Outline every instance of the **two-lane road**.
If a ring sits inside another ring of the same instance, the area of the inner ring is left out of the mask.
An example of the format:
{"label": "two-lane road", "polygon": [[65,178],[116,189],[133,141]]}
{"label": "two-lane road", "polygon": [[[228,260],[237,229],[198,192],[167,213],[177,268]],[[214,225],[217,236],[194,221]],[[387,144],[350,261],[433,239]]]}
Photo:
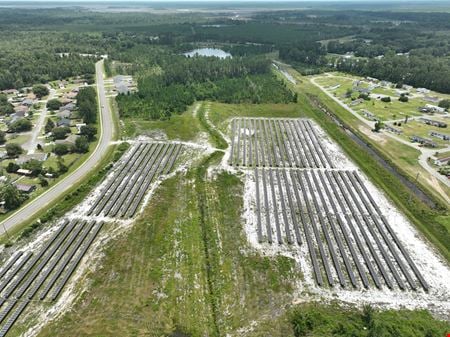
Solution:
{"label": "two-lane road", "polygon": [[97,87],[100,109],[100,121],[99,140],[96,147],[87,160],[69,175],[42,194],[21,208],[16,211],[10,216],[0,223],[0,234],[5,234],[5,229],[7,230],[30,219],[38,212],[52,202],[58,199],[73,186],[79,183],[85,177],[95,169],[106,153],[115,134],[113,117],[105,94],[104,83],[103,60],[96,63],[96,73]]}

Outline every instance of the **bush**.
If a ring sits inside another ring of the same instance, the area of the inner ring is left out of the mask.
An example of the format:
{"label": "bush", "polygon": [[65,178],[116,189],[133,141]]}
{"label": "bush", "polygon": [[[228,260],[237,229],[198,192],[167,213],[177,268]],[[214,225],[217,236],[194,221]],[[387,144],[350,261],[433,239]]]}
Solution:
{"label": "bush", "polygon": [[67,154],[69,151],[69,149],[67,145],[65,144],[56,144],[53,150],[53,151],[57,156],[61,156]]}
{"label": "bush", "polygon": [[8,157],[13,158],[23,153],[23,151],[22,147],[18,144],[14,143],[7,143],[5,147]]}
{"label": "bush", "polygon": [[17,120],[10,124],[9,129],[10,132],[19,132],[30,131],[32,128],[32,122],[25,118],[21,118]]}
{"label": "bush", "polygon": [[445,100],[441,100],[439,103],[439,107],[449,110],[447,109],[450,109],[450,100],[448,99],[443,99]]}
{"label": "bush", "polygon": [[384,96],[386,97],[382,97],[380,100],[383,102],[387,102],[385,103],[391,102],[391,98],[388,96]]}
{"label": "bush", "polygon": [[45,85],[39,84],[32,87],[32,89],[33,93],[39,98],[41,98],[49,94],[49,90],[48,89]]}
{"label": "bush", "polygon": [[20,166],[18,164],[12,162],[8,163],[8,164],[6,168],[6,171],[9,173],[13,173],[17,172],[20,168]]}
{"label": "bush", "polygon": [[289,318],[293,331],[294,337],[308,336],[312,337],[335,336],[343,336],[366,337],[372,336],[395,337],[400,336],[404,337],[427,336],[443,336],[449,331],[450,325],[444,321],[435,320],[427,311],[423,310],[409,311],[411,310],[393,310],[379,311],[370,306],[364,306],[363,311],[352,309],[345,309],[335,305],[305,304],[295,309],[291,314]]}
{"label": "bush", "polygon": [[56,140],[65,139],[67,135],[71,133],[71,129],[68,127],[54,127],[52,131],[52,138]]}
{"label": "bush", "polygon": [[47,102],[47,108],[51,110],[58,110],[62,105],[61,101],[57,99],[52,99]]}
{"label": "bush", "polygon": [[399,101],[402,102],[408,102],[409,100],[408,96],[407,96],[403,94],[399,97]]}
{"label": "bush", "polygon": [[34,159],[31,159],[23,164],[22,166],[23,168],[31,171],[33,176],[38,176],[42,171],[42,166],[43,166],[42,162]]}
{"label": "bush", "polygon": [[6,135],[4,131],[0,131],[0,144],[4,144],[6,141]]}
{"label": "bush", "polygon": [[97,128],[93,126],[89,125],[85,125],[87,126],[82,126],[80,129],[80,134],[86,136],[89,142],[90,142],[94,140],[97,133]]}
{"label": "bush", "polygon": [[370,100],[370,98],[369,94],[364,93],[360,93],[358,97],[358,98],[368,101]]}
{"label": "bush", "polygon": [[76,139],[75,144],[74,150],[77,152],[81,153],[85,153],[89,151],[89,142],[86,136],[81,136]]}
{"label": "bush", "polygon": [[45,178],[41,176],[39,179],[40,179],[40,185],[43,187],[47,187],[49,184],[47,180],[46,178],[45,180]]}
{"label": "bush", "polygon": [[53,129],[54,127],[55,129],[55,124],[52,119],[48,118],[48,119],[45,126],[45,133],[50,133]]}

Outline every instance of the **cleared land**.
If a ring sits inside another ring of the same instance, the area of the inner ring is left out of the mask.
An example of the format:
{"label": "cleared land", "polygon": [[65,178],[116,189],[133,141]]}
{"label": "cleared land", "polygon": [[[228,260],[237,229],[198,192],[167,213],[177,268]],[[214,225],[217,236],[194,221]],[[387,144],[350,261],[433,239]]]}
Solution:
{"label": "cleared land", "polygon": [[314,129],[308,120],[290,119],[264,119],[240,118],[238,119],[233,119],[231,123],[232,132],[230,165],[263,167],[267,166],[280,167],[333,167],[328,154],[324,149],[324,145],[320,142]]}
{"label": "cleared land", "polygon": [[13,253],[0,271],[0,325],[0,336],[5,336],[12,328],[21,315],[30,303],[35,309],[49,307],[48,301],[56,301],[102,228],[104,223],[103,219],[122,219],[134,217],[142,201],[154,182],[162,175],[167,175],[173,168],[177,157],[180,153],[183,145],[175,143],[158,143],[136,142],[128,151],[124,158],[117,163],[113,172],[98,191],[94,191],[93,197],[88,198],[89,205],[83,205],[74,211],[70,216],[71,220],[63,220],[50,229],[41,234],[37,239],[24,247],[18,253]]}
{"label": "cleared land", "polygon": [[[326,283],[331,286],[336,284],[336,275],[340,285],[345,288],[350,280],[352,287],[359,287],[357,280],[358,274],[364,287],[368,289],[372,283],[378,288],[382,288],[382,283],[393,289],[395,284],[401,289],[405,289],[407,284],[413,290],[417,289],[415,276],[424,290],[428,290],[428,285],[356,172],[351,171],[331,170],[336,166],[324,143],[319,140],[319,135],[311,121],[299,119],[232,119],[231,124],[231,153],[229,164],[242,167],[269,167],[261,170],[254,169],[258,241],[271,243],[307,244],[316,282],[320,287]],[[278,167],[321,167],[329,170],[313,170],[278,169]],[[368,280],[367,274],[372,278]]]}
{"label": "cleared land", "polygon": [[182,148],[182,144],[156,143],[139,143],[133,146],[126,157],[117,168],[107,184],[102,189],[99,197],[95,200],[86,214],[97,216],[102,215],[106,217],[129,218],[133,217],[136,213],[141,202],[153,181],[157,179],[159,175],[169,173],[173,167],[178,155]]}

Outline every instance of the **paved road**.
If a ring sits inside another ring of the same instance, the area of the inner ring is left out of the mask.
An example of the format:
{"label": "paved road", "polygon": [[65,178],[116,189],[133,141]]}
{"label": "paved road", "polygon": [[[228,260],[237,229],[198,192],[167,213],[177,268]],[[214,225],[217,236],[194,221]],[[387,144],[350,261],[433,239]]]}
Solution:
{"label": "paved road", "polygon": [[[428,164],[427,158],[431,156],[437,152],[446,152],[450,149],[445,148],[437,150],[435,149],[429,149],[422,147],[415,143],[412,143],[395,135],[388,132],[383,132],[383,135],[393,139],[406,145],[414,148],[422,152],[418,159],[419,164],[434,177],[446,185],[450,187],[450,181],[444,176],[440,174],[432,167]],[[367,126],[373,129],[375,122],[369,121],[365,119],[359,114],[354,110],[330,93],[322,86],[317,83],[313,77],[310,82],[318,87],[327,95],[331,98],[337,103],[351,113],[362,122]],[[448,202],[448,197],[441,195],[445,197]]]}
{"label": "paved road", "polygon": [[114,137],[114,123],[112,114],[109,107],[105,93],[103,79],[104,75],[103,68],[103,60],[96,63],[96,73],[99,102],[101,111],[100,116],[100,120],[99,141],[97,146],[87,160],[73,172],[51,188],[29,203],[15,212],[9,217],[0,223],[0,233],[4,234],[6,230],[10,229],[19,224],[29,219],[48,204],[60,198],[63,193],[83,179],[87,174],[91,173],[104,156]]}
{"label": "paved road", "polygon": [[56,90],[52,89],[50,89],[50,93],[48,97],[47,101],[44,101],[44,106],[41,111],[40,115],[32,132],[29,141],[23,145],[23,148],[28,152],[26,153],[31,154],[35,153],[36,147],[38,143],[37,139],[41,133],[45,123],[46,117],[48,110],[46,104],[46,102],[54,98],[56,93]]}

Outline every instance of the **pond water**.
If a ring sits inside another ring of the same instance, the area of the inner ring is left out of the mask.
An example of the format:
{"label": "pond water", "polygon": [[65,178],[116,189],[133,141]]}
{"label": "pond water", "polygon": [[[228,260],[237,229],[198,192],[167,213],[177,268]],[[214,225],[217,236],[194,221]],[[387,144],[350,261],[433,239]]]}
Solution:
{"label": "pond water", "polygon": [[196,49],[189,52],[187,52],[183,54],[187,57],[200,56],[213,57],[217,57],[223,59],[223,58],[232,57],[232,55],[220,49],[212,48],[199,48],[201,49]]}

